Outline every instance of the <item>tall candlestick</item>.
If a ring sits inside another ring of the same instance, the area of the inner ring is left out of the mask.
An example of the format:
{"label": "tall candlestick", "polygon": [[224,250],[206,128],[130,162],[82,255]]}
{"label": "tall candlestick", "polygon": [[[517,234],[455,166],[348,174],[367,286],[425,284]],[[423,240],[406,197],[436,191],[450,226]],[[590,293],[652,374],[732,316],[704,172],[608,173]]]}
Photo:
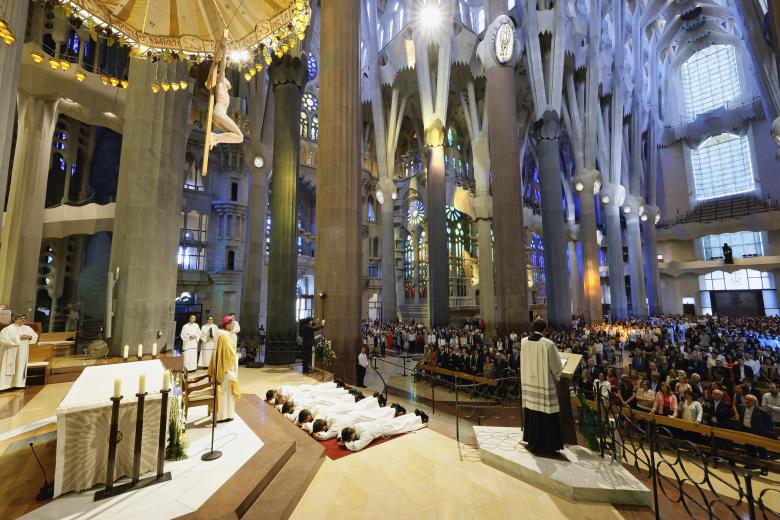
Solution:
{"label": "tall candlestick", "polygon": [[144,357],[143,356],[143,346],[144,345],[140,344],[138,346],[137,356],[140,358]]}
{"label": "tall candlestick", "polygon": [[156,357],[157,353],[157,344],[155,341],[152,346],[152,356],[155,357]]}
{"label": "tall candlestick", "polygon": [[117,377],[114,381],[114,388],[113,397],[115,398],[119,398],[121,394],[121,378]]}
{"label": "tall candlestick", "polygon": [[123,352],[123,358],[126,359],[128,358],[129,354],[129,345],[124,345]]}
{"label": "tall candlestick", "polygon": [[146,379],[146,374],[142,372],[139,376],[138,391],[139,395],[145,393]]}
{"label": "tall candlestick", "polygon": [[166,370],[164,373],[163,378],[163,382],[162,391],[166,391],[170,390],[170,372]]}

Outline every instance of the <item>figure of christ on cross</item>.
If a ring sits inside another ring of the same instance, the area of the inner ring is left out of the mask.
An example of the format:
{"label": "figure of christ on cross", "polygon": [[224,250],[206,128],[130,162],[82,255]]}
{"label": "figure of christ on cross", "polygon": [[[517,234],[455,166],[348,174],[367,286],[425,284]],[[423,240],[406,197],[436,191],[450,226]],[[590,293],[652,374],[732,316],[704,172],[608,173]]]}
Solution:
{"label": "figure of christ on cross", "polygon": [[[201,174],[206,175],[208,168],[208,161],[209,151],[219,144],[224,143],[243,143],[244,137],[240,128],[227,114],[230,99],[229,92],[231,85],[225,74],[228,37],[228,32],[226,28],[223,36],[217,44],[212,65],[206,82],[206,86],[210,93],[209,110],[206,128],[206,143]],[[212,132],[212,125],[224,131],[220,133]]]}

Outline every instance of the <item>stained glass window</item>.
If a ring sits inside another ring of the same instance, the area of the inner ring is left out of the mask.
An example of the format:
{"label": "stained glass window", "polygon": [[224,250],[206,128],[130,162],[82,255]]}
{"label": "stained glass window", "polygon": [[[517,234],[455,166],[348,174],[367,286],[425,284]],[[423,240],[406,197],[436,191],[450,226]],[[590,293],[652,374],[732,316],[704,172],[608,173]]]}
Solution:
{"label": "stained glass window", "polygon": [[308,121],[308,117],[307,113],[302,111],[300,115],[300,136],[306,138],[308,137],[309,129]]}
{"label": "stained glass window", "polygon": [[311,81],[315,79],[317,75],[318,71],[318,66],[316,57],[313,53],[309,53],[307,62],[308,68],[308,80]]}

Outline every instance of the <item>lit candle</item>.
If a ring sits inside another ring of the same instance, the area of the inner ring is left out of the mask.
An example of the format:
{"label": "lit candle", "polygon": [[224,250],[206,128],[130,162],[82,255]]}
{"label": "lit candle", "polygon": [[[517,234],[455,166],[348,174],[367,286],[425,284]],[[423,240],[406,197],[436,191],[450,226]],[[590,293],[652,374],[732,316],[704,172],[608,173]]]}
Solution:
{"label": "lit candle", "polygon": [[139,358],[143,357],[143,345],[141,344],[138,345],[137,355]]}
{"label": "lit candle", "polygon": [[138,391],[139,395],[145,393],[146,379],[146,374],[142,372],[139,376]]}
{"label": "lit candle", "polygon": [[114,381],[114,388],[113,397],[115,398],[119,398],[121,394],[121,380],[118,376]]}
{"label": "lit candle", "polygon": [[128,358],[129,354],[129,345],[125,345],[123,349],[123,358],[126,359]]}
{"label": "lit candle", "polygon": [[157,353],[157,344],[155,341],[152,346],[152,356],[155,357],[156,357]]}
{"label": "lit candle", "polygon": [[163,377],[163,385],[162,390],[166,391],[170,390],[170,373],[169,371],[165,371]]}

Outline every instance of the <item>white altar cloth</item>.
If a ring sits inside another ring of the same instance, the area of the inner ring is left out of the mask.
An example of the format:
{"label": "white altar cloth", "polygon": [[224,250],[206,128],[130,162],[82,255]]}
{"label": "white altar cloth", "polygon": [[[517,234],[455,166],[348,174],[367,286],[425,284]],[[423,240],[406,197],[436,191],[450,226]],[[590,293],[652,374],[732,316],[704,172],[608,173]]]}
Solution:
{"label": "white altar cloth", "polygon": [[118,376],[122,381],[122,400],[119,413],[119,426],[115,473],[115,479],[131,475],[132,469],[137,403],[138,380],[141,373],[146,373],[146,392],[141,463],[141,474],[153,470],[156,466],[160,416],[162,383],[164,368],[160,360],[150,360],[88,367],[83,371],[57,409],[57,440],[54,497],[73,491],[89,489],[98,484],[105,484],[111,414],[111,403],[110,398],[113,394],[114,380]]}

